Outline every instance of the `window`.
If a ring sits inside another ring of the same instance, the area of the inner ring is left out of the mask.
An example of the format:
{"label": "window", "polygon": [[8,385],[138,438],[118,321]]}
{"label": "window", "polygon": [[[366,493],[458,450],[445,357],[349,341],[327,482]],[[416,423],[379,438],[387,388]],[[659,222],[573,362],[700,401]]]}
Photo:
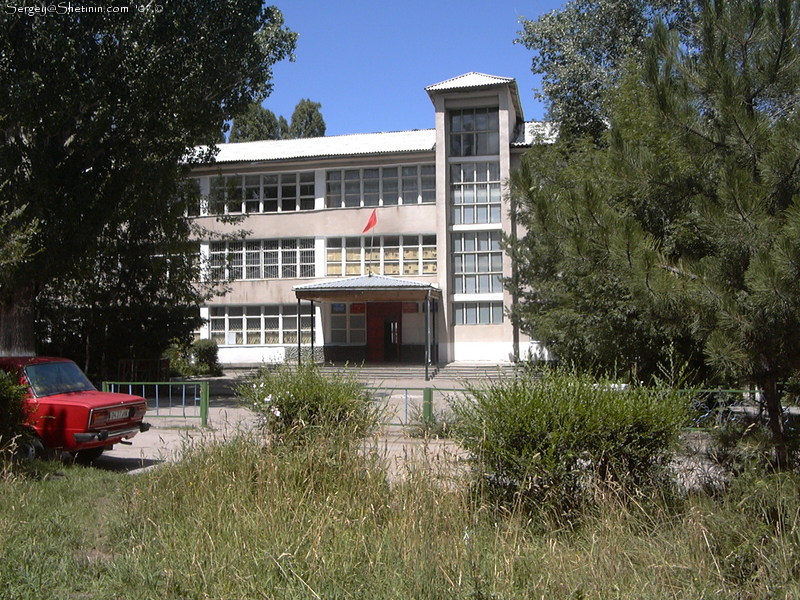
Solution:
{"label": "window", "polygon": [[180,196],[181,201],[185,203],[186,207],[186,215],[189,217],[196,217],[201,215],[201,203],[200,182],[198,178],[194,178],[187,181],[186,187]]}
{"label": "window", "polygon": [[312,210],[315,205],[314,172],[253,175],[237,175],[211,178],[208,214],[226,214],[284,212],[293,212],[299,210]]}
{"label": "window", "polygon": [[331,331],[330,342],[333,344],[355,344],[362,345],[366,343],[366,327],[365,304],[361,303],[343,304],[345,303],[335,303],[331,305],[331,322],[330,320]]}
{"label": "window", "polygon": [[352,207],[428,203],[435,203],[435,166],[431,164],[396,167],[375,167],[360,169],[332,170],[326,173],[326,204],[327,208]]}
{"label": "window", "polygon": [[428,275],[437,273],[437,258],[436,235],[403,235],[368,237],[328,238],[326,254],[326,276],[360,276],[370,272],[389,276],[408,275]]}
{"label": "window", "polygon": [[486,293],[502,292],[502,251],[500,247],[500,231],[483,231],[481,232],[466,232],[453,234],[453,293],[459,294]]}
{"label": "window", "polygon": [[503,322],[503,307],[502,302],[466,302],[454,304],[454,325],[460,325],[499,324]]}
{"label": "window", "polygon": [[315,277],[315,261],[314,240],[310,238],[298,239],[230,241],[210,242],[210,275],[212,280],[245,280],[279,278],[302,278]]}
{"label": "window", "polygon": [[[245,345],[297,344],[298,311],[296,305],[265,305],[263,306],[233,306],[211,307],[209,320],[211,336],[220,346]],[[313,314],[310,307],[304,306],[299,314],[301,329],[301,344],[310,344]]]}
{"label": "window", "polygon": [[497,108],[480,108],[474,109],[453,110],[449,112],[450,122],[450,156],[461,157],[495,155],[499,154],[499,114]]}
{"label": "window", "polygon": [[452,220],[453,224],[477,224],[500,223],[502,214],[500,171],[499,162],[478,162],[470,163],[452,164],[450,168],[451,174],[451,186]]}
{"label": "window", "polygon": [[237,214],[242,212],[242,176],[226,176],[212,178],[210,184],[210,191],[208,208],[209,214]]}

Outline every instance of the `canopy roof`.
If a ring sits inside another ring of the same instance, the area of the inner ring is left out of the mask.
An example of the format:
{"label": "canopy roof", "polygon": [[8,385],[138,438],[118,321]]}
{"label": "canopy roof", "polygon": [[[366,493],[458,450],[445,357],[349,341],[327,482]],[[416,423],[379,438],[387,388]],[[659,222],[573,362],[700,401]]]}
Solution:
{"label": "canopy roof", "polygon": [[432,284],[424,282],[375,275],[371,275],[348,278],[340,278],[296,286],[293,289],[298,300],[309,300],[335,302],[374,301],[418,301],[430,298],[441,298],[441,290]]}

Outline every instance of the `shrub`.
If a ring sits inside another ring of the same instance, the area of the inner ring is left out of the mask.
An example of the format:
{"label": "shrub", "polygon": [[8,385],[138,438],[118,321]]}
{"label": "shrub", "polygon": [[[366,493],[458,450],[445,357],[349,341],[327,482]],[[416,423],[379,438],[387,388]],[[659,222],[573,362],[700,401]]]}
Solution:
{"label": "shrub", "polygon": [[201,339],[195,341],[192,346],[192,351],[196,367],[200,374],[207,374],[216,375],[221,374],[221,368],[218,361],[218,346],[216,341],[208,339]]}
{"label": "shrub", "polygon": [[264,425],[274,442],[304,443],[314,439],[337,438],[348,441],[355,441],[369,435],[377,426],[380,420],[380,414],[363,384],[359,382],[354,371],[345,368],[331,374],[323,373],[314,363],[305,363],[297,367],[285,364],[273,370],[262,369],[254,377],[238,388],[238,393],[262,416]]}
{"label": "shrub", "polygon": [[0,455],[5,455],[14,445],[14,441],[19,435],[24,433],[23,425],[25,418],[24,406],[23,402],[25,393],[24,388],[17,383],[12,376],[4,371],[0,371]]}
{"label": "shrub", "polygon": [[497,499],[554,509],[558,512],[570,511],[588,499],[592,492],[612,484],[627,490],[657,482],[671,456],[671,449],[688,417],[688,395],[671,390],[639,387],[621,388],[608,381],[598,381],[586,376],[560,370],[545,370],[538,376],[527,375],[495,381],[487,387],[469,387],[466,396],[452,404],[458,422],[458,433],[464,448],[474,455],[480,472]]}
{"label": "shrub", "polygon": [[190,346],[182,342],[173,342],[164,353],[164,357],[170,360],[170,373],[175,376],[219,375],[223,372],[218,361],[218,346],[214,340],[197,340]]}
{"label": "shrub", "polygon": [[162,357],[169,360],[170,372],[170,376],[177,377],[194,375],[194,368],[192,364],[191,347],[182,342],[176,341],[171,343],[169,347],[164,352]]}

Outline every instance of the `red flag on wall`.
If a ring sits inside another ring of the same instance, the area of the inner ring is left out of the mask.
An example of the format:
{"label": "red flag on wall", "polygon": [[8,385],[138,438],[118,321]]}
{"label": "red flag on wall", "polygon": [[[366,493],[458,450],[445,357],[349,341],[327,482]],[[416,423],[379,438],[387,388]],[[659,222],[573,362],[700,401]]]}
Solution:
{"label": "red flag on wall", "polygon": [[373,210],[365,227],[362,232],[362,235],[377,225],[377,218],[376,209]]}

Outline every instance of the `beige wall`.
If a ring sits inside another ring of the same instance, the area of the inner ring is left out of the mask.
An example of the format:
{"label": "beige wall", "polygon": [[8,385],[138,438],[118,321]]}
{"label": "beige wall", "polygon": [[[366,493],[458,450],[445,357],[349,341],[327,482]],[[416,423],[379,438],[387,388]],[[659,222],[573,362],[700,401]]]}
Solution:
{"label": "beige wall", "polygon": [[[373,209],[369,207],[359,208],[340,208],[281,213],[253,214],[234,224],[219,223],[214,217],[201,217],[196,220],[198,224],[217,233],[233,233],[239,230],[248,230],[247,237],[253,239],[264,239],[304,237],[360,236]],[[378,225],[365,236],[373,235],[412,234],[428,234],[437,233],[436,224],[436,207],[431,204],[377,207]]]}

